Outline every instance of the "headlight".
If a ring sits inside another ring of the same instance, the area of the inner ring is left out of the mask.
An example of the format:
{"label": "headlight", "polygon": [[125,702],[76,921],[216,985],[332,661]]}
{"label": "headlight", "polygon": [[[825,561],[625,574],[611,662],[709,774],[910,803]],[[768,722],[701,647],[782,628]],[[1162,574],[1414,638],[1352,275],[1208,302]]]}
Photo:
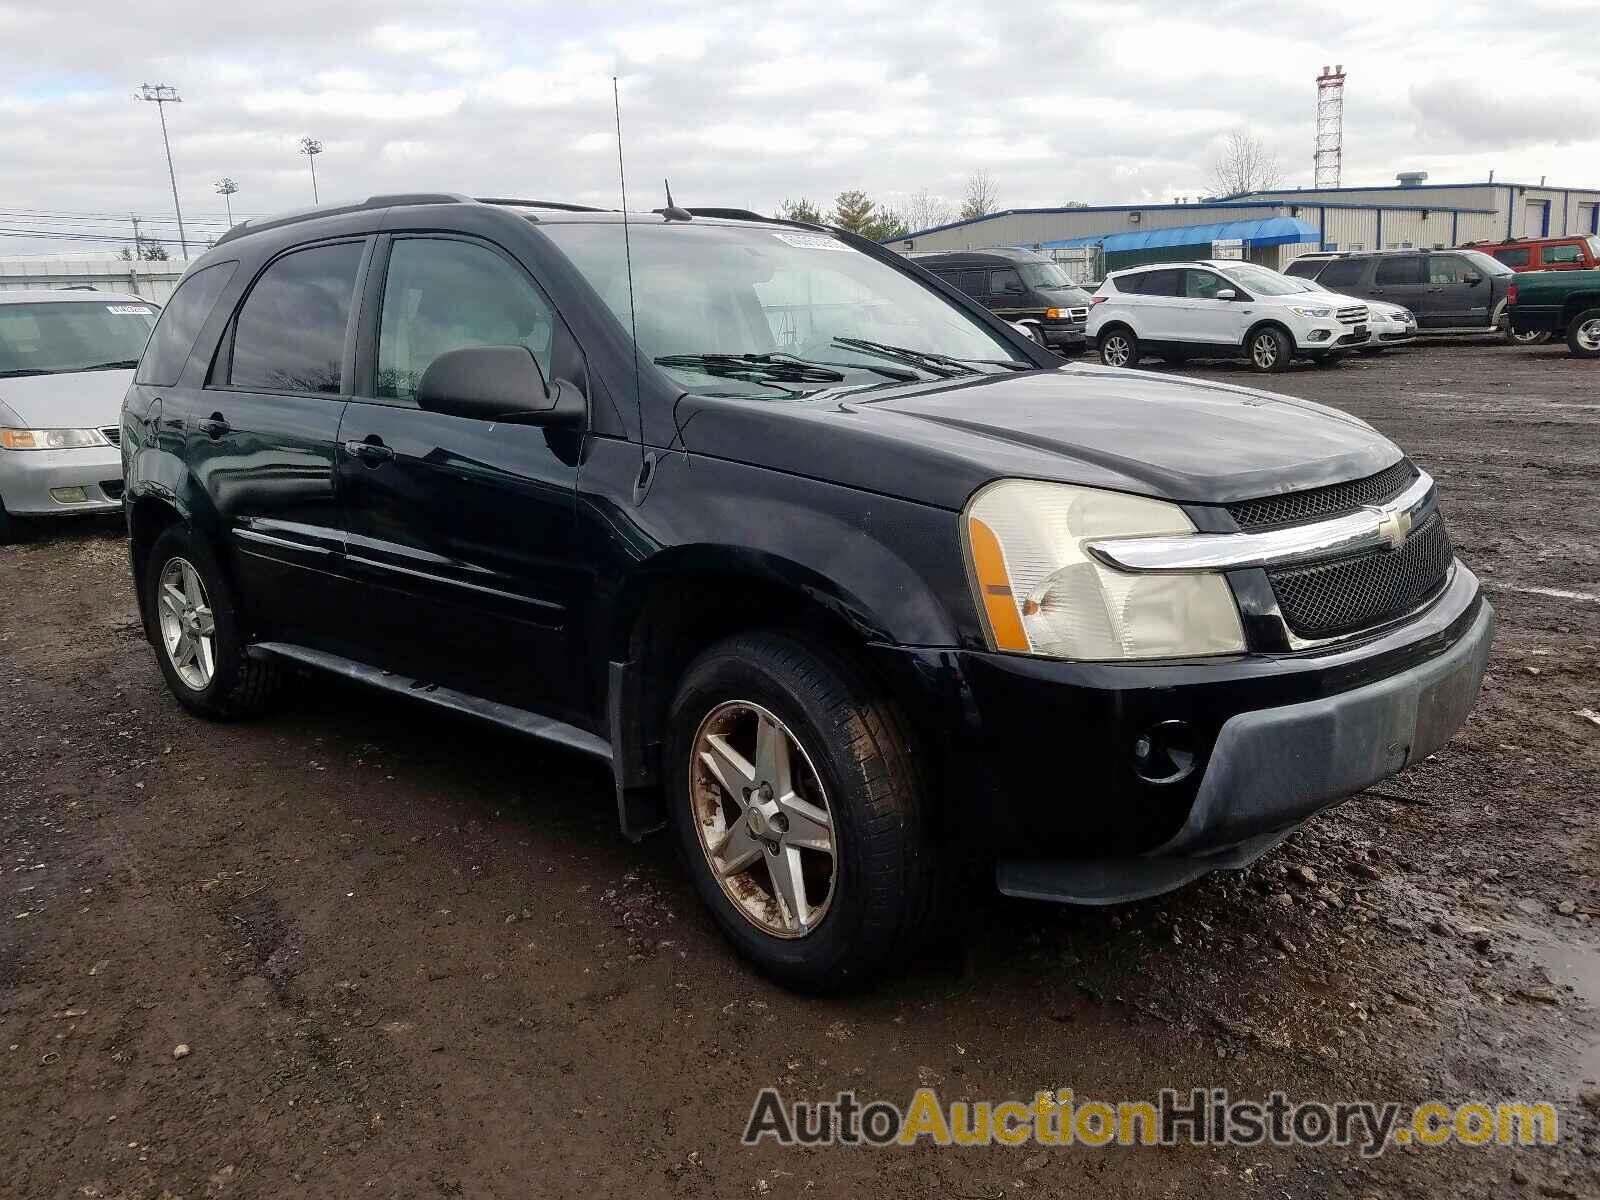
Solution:
{"label": "headlight", "polygon": [[10,450],[37,450],[83,448],[110,445],[109,441],[96,429],[25,429],[3,428],[0,432],[0,447]]}
{"label": "headlight", "polygon": [[1290,305],[1291,311],[1307,317],[1324,318],[1332,316],[1334,312],[1333,308],[1318,306]]}
{"label": "headlight", "polygon": [[1196,529],[1179,506],[1167,502],[1077,486],[1024,480],[1002,480],[976,493],[964,516],[965,544],[970,572],[992,649],[1088,662],[1240,653],[1246,649],[1237,606],[1222,574],[1127,573],[1105,565],[1086,551],[1087,542],[1105,539],[1191,533]]}

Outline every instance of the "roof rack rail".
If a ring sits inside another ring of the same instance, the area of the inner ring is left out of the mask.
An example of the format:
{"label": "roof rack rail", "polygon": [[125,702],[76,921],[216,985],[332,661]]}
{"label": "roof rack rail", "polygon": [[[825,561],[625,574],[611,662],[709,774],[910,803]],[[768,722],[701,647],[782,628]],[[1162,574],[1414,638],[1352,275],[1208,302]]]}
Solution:
{"label": "roof rack rail", "polygon": [[477,197],[477,201],[484,204],[540,208],[563,211],[578,212],[600,212],[608,210],[595,207],[569,203],[529,199],[494,197]]}
{"label": "roof rack rail", "polygon": [[318,218],[386,208],[416,205],[471,203],[473,199],[464,195],[449,193],[397,193],[370,196],[367,200],[341,205],[319,206],[297,210],[264,218],[255,218],[238,223],[223,234],[215,244],[220,245],[247,234]]}
{"label": "roof rack rail", "polygon": [[[771,217],[759,214],[747,209],[723,207],[688,207],[684,210],[697,217],[705,217],[769,222],[775,219]],[[653,210],[659,212],[663,210]]]}

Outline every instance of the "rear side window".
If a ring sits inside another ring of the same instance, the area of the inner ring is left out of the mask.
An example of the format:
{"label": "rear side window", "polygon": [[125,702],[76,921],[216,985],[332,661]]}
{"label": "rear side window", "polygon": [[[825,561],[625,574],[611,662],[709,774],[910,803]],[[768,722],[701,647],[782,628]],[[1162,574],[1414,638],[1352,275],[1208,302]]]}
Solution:
{"label": "rear side window", "polygon": [[1291,263],[1285,271],[1287,275],[1304,278],[1316,278],[1319,268],[1328,260],[1300,259]]}
{"label": "rear side window", "polygon": [[200,331],[237,267],[237,262],[230,261],[214,264],[192,273],[183,280],[164,308],[142,356],[136,375],[136,383],[167,387],[177,383]]}
{"label": "rear side window", "polygon": [[1160,270],[1147,272],[1122,281],[1121,291],[1141,295],[1174,297],[1182,294],[1183,270]]}
{"label": "rear side window", "polygon": [[1567,265],[1580,263],[1582,259],[1581,248],[1578,244],[1548,245],[1542,248],[1541,255],[1542,263],[1547,266],[1552,265]]}
{"label": "rear side window", "polygon": [[1394,285],[1419,284],[1423,281],[1421,258],[1409,256],[1379,260],[1375,280],[1379,286]]}
{"label": "rear side window", "polygon": [[275,260],[253,287],[239,312],[236,323],[230,384],[238,389],[336,394],[342,392],[342,367],[347,329],[358,269],[364,249],[362,242],[347,242],[293,251]]}
{"label": "rear side window", "polygon": [[1365,270],[1366,260],[1358,259],[1340,259],[1329,262],[1326,268],[1316,278],[1324,287],[1333,288],[1340,286],[1352,286],[1360,284]]}
{"label": "rear side window", "polygon": [[1531,263],[1531,251],[1526,248],[1509,248],[1494,251],[1492,256],[1507,265],[1514,268],[1525,267]]}

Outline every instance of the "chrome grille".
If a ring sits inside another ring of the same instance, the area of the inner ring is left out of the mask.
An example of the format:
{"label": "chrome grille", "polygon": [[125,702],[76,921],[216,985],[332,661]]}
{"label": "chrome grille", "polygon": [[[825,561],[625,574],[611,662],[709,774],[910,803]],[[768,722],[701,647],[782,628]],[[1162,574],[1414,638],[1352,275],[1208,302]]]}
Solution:
{"label": "chrome grille", "polygon": [[114,447],[120,445],[120,426],[112,426],[110,427],[103,427],[99,430],[105,438]]}
{"label": "chrome grille", "polygon": [[1352,306],[1336,310],[1336,317],[1342,323],[1354,326],[1368,322],[1369,315],[1367,306]]}
{"label": "chrome grille", "polygon": [[1244,501],[1226,507],[1242,531],[1318,520],[1358,510],[1364,506],[1383,503],[1399,495],[1419,474],[1409,460],[1403,459],[1392,467],[1363,479],[1299,492]]}
{"label": "chrome grille", "polygon": [[1085,322],[1089,311],[1088,307],[1074,307],[1068,309],[1069,318],[1074,322]]}
{"label": "chrome grille", "polygon": [[1436,512],[1421,523],[1397,549],[1375,551],[1348,558],[1300,567],[1282,568],[1267,572],[1286,624],[1299,637],[1313,639],[1333,637],[1396,620],[1424,603],[1445,584],[1453,557],[1453,549],[1441,516]]}

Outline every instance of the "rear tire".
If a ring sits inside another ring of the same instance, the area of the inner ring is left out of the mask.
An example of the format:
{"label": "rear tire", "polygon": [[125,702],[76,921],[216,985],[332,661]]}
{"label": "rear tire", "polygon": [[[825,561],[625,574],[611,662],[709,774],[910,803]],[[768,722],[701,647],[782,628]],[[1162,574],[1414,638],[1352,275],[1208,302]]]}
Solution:
{"label": "rear tire", "polygon": [[230,584],[207,545],[180,524],[165,529],[152,548],[145,572],[145,622],[159,665],[171,693],[189,711],[206,719],[222,720],[253,716],[269,708],[280,689],[284,672],[278,663],[253,659],[247,654],[238,611]]}
{"label": "rear tire", "polygon": [[1246,349],[1251,368],[1259,373],[1280,373],[1288,369],[1293,349],[1290,339],[1281,329],[1270,326],[1259,329],[1251,334]]}
{"label": "rear tire", "polygon": [[1133,367],[1138,365],[1141,355],[1139,341],[1133,331],[1124,326],[1116,326],[1102,334],[1099,339],[1098,350],[1103,365],[1114,367]]}
{"label": "rear tire", "polygon": [[1578,312],[1569,325],[1566,339],[1571,353],[1575,356],[1583,358],[1600,358],[1600,307]]}
{"label": "rear tire", "polygon": [[[899,710],[848,662],[823,645],[788,634],[761,632],[730,637],[702,654],[686,672],[669,712],[666,770],[670,816],[690,878],[720,928],[741,954],[774,979],[797,990],[828,991],[859,984],[899,964],[925,938],[937,889],[937,867],[917,757]],[[782,759],[762,750],[762,733],[784,747]]]}
{"label": "rear tire", "polygon": [[1552,330],[1532,331],[1524,333],[1517,333],[1508,325],[1505,331],[1505,338],[1508,343],[1519,346],[1536,346],[1545,344],[1551,340],[1554,335]]}

